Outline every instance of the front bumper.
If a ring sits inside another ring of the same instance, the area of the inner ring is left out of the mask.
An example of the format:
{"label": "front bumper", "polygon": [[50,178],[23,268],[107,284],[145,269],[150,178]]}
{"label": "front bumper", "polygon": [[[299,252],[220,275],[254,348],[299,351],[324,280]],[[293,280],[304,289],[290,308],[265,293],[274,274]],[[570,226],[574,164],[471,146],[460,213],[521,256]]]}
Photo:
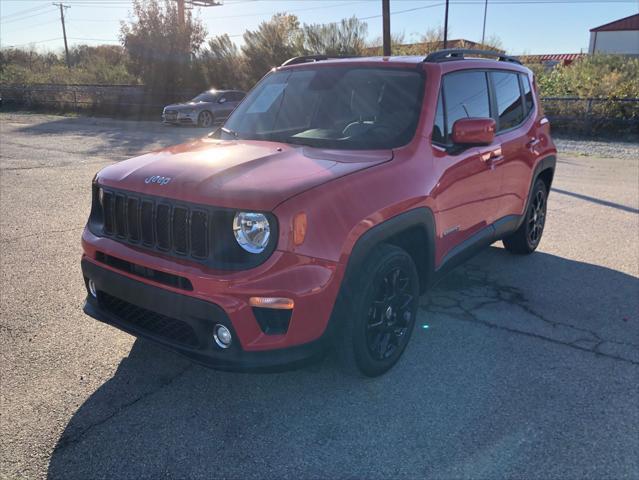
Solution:
{"label": "front bumper", "polygon": [[[250,368],[294,362],[300,358],[315,353],[314,343],[324,341],[344,271],[341,264],[276,250],[263,264],[246,270],[234,271],[216,270],[204,265],[121,243],[113,239],[95,236],[87,227],[82,234],[82,267],[85,279],[92,278],[99,290],[133,305],[167,317],[189,323],[197,338],[197,345],[185,345],[167,338],[159,338],[147,329],[141,329],[133,325],[125,325],[89,297],[86,309],[88,314],[136,335],[151,337],[205,363],[225,368],[227,364]],[[285,332],[273,332],[263,328],[249,302],[253,296],[290,298],[295,302]],[[213,349],[212,329],[216,322],[228,325],[239,351]],[[129,269],[105,260],[105,255],[129,263]],[[192,311],[208,313],[194,315]]]}
{"label": "front bumper", "polygon": [[[81,265],[86,285],[91,278],[97,289],[97,299],[90,293],[87,286],[88,293],[84,308],[86,314],[102,322],[109,324],[138,337],[148,338],[179,352],[200,363],[216,368],[228,370],[262,370],[294,365],[321,354],[325,346],[324,337],[303,345],[271,350],[247,351],[241,347],[237,331],[227,313],[216,304],[186,295],[176,293],[130,278],[83,258]],[[222,324],[232,332],[234,341],[229,348],[223,349],[216,345],[213,339],[213,329],[216,324]]]}
{"label": "front bumper", "polygon": [[175,124],[183,124],[192,125],[197,123],[197,113],[188,114],[184,113],[179,113],[178,111],[177,115],[172,115],[162,114],[162,120],[164,123]]}

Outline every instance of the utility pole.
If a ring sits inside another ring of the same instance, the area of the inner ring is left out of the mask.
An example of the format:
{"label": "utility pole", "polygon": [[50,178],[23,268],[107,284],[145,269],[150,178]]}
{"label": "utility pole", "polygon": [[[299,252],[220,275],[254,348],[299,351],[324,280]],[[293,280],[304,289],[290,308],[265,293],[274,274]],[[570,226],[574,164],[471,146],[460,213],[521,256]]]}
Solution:
{"label": "utility pole", "polygon": [[178,21],[180,26],[185,26],[185,13],[186,3],[190,8],[195,7],[204,7],[219,6],[223,5],[223,0],[176,0],[178,8]]}
{"label": "utility pole", "polygon": [[448,34],[448,20],[449,4],[449,0],[446,0],[445,7],[445,14],[444,33],[443,48],[445,49],[447,48]]}
{"label": "utility pole", "polygon": [[383,29],[383,56],[391,56],[391,44],[390,21],[390,0],[382,0],[382,7]]}
{"label": "utility pole", "polygon": [[67,68],[70,69],[70,62],[68,46],[66,32],[64,14],[64,10],[71,7],[67,6],[60,2],[61,3],[53,3],[54,6],[59,6],[60,10],[60,15],[63,33],[64,42],[66,59]]}
{"label": "utility pole", "polygon": [[185,22],[185,0],[177,0],[178,6],[178,21],[180,26],[184,26]]}
{"label": "utility pole", "polygon": [[481,43],[483,47],[485,40],[486,22],[487,14],[487,10],[488,0],[485,0],[485,5],[484,14],[483,25],[482,38]]}

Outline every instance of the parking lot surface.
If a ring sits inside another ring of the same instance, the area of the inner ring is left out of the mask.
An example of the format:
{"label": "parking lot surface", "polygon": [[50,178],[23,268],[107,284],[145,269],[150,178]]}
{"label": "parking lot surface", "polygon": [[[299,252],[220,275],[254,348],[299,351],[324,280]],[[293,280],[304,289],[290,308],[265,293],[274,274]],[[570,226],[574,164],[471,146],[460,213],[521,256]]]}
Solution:
{"label": "parking lot surface", "polygon": [[508,255],[498,243],[453,272],[437,288],[422,297],[419,321],[403,360],[385,376],[367,381],[344,376],[331,357],[296,371],[273,374],[224,373],[197,366],[178,355],[90,319],[81,312],[85,293],[80,268],[80,235],[89,211],[91,178],[101,167],[145,151],[204,135],[203,129],[165,127],[157,123],[23,114],[0,114],[0,318],[1,353],[0,478],[317,478],[631,478],[639,476],[639,145],[624,144],[625,155],[600,157],[572,142],[560,154],[544,237],[537,253],[526,257]]}

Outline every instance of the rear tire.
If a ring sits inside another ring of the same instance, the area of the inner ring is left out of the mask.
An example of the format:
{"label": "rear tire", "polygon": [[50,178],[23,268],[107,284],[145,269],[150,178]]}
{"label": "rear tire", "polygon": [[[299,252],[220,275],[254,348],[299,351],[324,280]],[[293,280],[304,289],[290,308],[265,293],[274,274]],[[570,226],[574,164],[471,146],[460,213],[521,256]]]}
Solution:
{"label": "rear tire", "polygon": [[541,240],[546,219],[547,207],[547,189],[543,180],[539,179],[534,184],[532,196],[523,222],[517,230],[512,234],[503,239],[504,247],[510,252],[516,254],[529,254],[535,251]]}
{"label": "rear tire", "polygon": [[402,249],[393,245],[382,244],[376,248],[365,261],[353,285],[347,317],[341,319],[341,325],[336,338],[336,348],[340,363],[347,373],[362,376],[375,377],[384,373],[395,365],[405,350],[413,330],[419,301],[419,279],[416,267],[410,255]]}

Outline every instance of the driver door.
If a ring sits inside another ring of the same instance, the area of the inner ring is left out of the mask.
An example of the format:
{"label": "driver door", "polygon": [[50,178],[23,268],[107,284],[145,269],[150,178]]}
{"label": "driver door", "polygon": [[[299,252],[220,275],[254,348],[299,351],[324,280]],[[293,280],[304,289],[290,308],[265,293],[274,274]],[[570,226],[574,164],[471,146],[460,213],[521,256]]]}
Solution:
{"label": "driver door", "polygon": [[500,145],[496,139],[491,145],[469,147],[454,144],[451,139],[453,126],[457,120],[464,118],[492,118],[487,73],[479,70],[465,70],[444,75],[440,92],[432,138],[435,176],[439,179],[433,192],[436,208],[435,214],[437,227],[438,259],[442,263],[476,244],[488,244],[493,235],[493,224],[497,219],[499,198],[501,186],[501,170],[495,167],[500,163]]}

